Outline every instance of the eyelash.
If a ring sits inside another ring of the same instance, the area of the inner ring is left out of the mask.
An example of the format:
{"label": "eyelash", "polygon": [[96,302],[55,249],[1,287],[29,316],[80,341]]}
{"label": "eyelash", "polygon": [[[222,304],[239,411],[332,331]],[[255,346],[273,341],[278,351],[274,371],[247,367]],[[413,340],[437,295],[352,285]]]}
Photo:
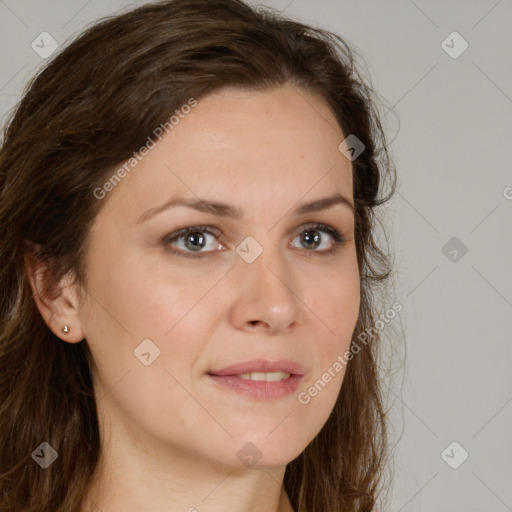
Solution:
{"label": "eyelash", "polygon": [[[169,247],[171,243],[190,234],[207,233],[218,237],[222,234],[217,228],[210,226],[199,225],[201,226],[193,226],[181,229],[165,237],[163,241],[168,251],[181,257],[192,258],[199,258],[207,256],[216,251],[205,251],[196,253],[179,250]],[[323,256],[332,255],[346,242],[344,235],[338,230],[326,224],[320,223],[305,224],[298,233],[299,235],[306,231],[321,231],[330,235],[334,241],[332,248],[327,250],[312,250],[304,249],[309,253],[318,253]]]}

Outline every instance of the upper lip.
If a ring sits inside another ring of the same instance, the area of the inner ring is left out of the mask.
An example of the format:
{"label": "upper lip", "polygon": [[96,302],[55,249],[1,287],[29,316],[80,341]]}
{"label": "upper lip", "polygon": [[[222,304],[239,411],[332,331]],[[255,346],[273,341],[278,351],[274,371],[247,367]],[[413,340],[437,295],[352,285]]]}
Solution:
{"label": "upper lip", "polygon": [[291,360],[285,360],[271,361],[263,359],[257,359],[255,360],[240,362],[218,370],[213,370],[208,373],[210,374],[220,376],[232,376],[249,373],[258,372],[266,373],[269,372],[281,372],[298,375],[304,375],[305,371],[301,365]]}

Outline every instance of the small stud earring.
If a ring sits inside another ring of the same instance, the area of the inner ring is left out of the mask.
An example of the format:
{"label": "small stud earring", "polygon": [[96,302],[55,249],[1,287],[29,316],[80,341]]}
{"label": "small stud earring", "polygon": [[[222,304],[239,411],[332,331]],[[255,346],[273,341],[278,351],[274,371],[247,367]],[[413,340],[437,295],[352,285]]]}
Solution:
{"label": "small stud earring", "polygon": [[66,334],[69,333],[70,329],[68,325],[64,325],[62,328],[62,332]]}

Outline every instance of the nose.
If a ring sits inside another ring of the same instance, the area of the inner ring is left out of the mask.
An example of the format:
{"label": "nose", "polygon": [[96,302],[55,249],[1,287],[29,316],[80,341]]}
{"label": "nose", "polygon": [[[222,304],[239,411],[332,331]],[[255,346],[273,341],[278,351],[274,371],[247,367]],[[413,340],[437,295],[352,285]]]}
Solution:
{"label": "nose", "polygon": [[232,277],[235,283],[236,289],[232,311],[232,323],[239,329],[256,332],[260,331],[267,334],[284,333],[288,332],[301,321],[302,302],[298,295],[297,284],[293,282],[293,275],[283,258],[273,251],[265,250],[254,262],[248,263],[241,258],[235,263],[236,269]]}

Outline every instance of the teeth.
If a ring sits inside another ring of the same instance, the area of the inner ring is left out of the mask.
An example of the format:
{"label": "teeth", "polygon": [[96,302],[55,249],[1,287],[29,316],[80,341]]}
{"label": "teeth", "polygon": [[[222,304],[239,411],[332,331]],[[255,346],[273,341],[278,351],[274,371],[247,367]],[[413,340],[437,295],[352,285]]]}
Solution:
{"label": "teeth", "polygon": [[290,377],[290,373],[280,372],[269,372],[265,373],[257,372],[253,372],[251,373],[241,374],[237,376],[245,380],[260,381],[278,381],[286,379]]}

